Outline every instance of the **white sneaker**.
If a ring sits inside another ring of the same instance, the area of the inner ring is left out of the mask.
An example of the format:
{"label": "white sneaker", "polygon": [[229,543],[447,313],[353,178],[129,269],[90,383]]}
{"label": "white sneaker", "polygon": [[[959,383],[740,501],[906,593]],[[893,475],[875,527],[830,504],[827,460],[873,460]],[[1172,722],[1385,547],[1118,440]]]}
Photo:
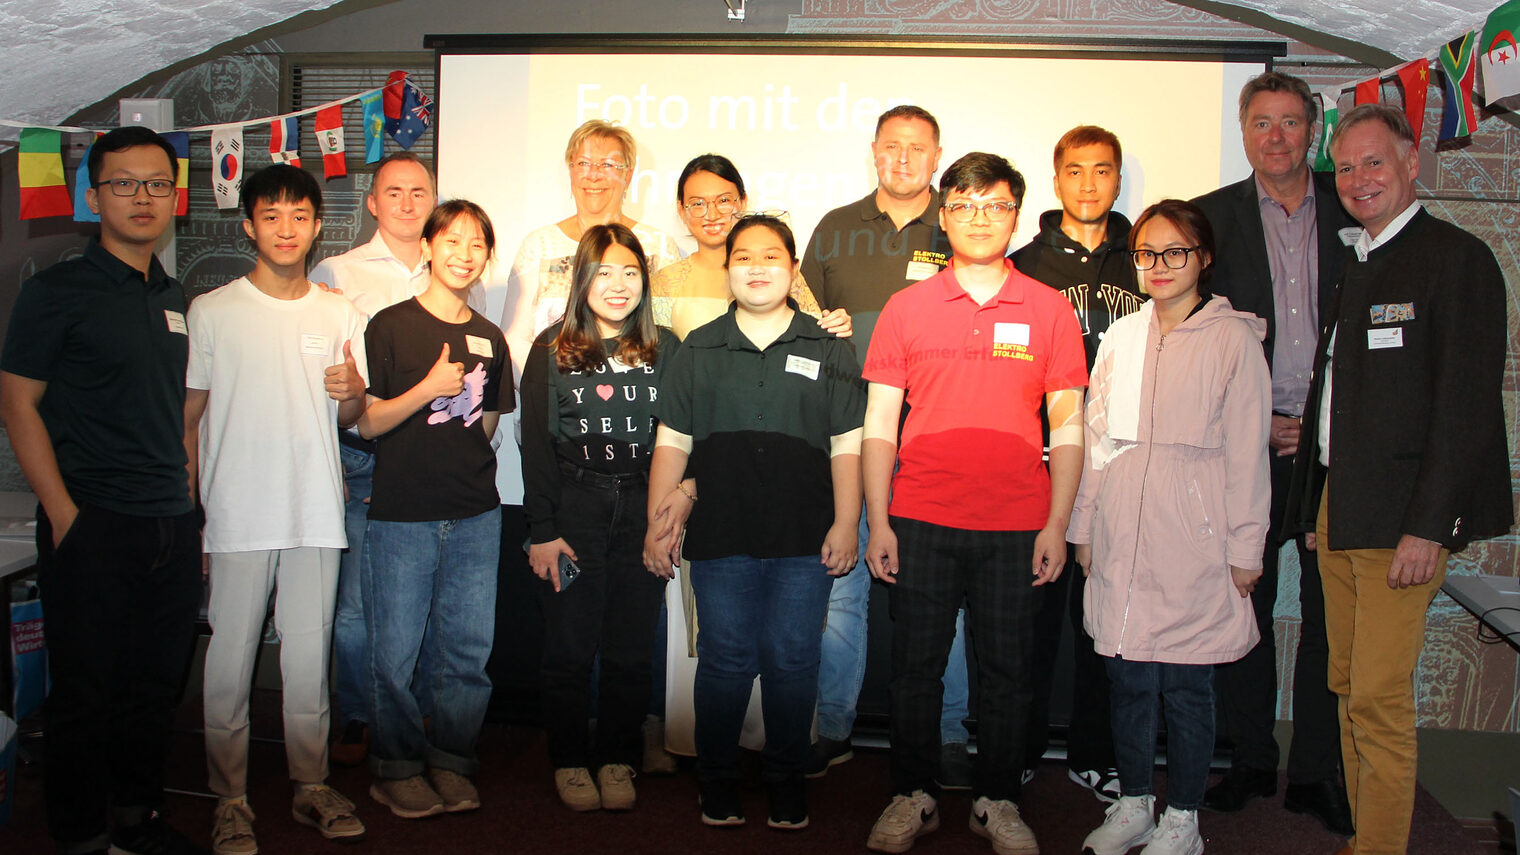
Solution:
{"label": "white sneaker", "polygon": [[1132,848],[1149,842],[1156,829],[1154,818],[1154,795],[1122,796],[1106,809],[1104,823],[1088,834],[1083,843],[1084,851],[1090,851],[1095,855],[1124,855]]}
{"label": "white sneaker", "polygon": [[1068,770],[1069,779],[1092,792],[1098,799],[1106,804],[1113,804],[1122,794],[1120,780],[1116,769],[1111,768],[1104,770]]}
{"label": "white sneaker", "polygon": [[1168,807],[1162,816],[1159,824],[1153,833],[1149,842],[1142,851],[1140,855],[1203,855],[1204,845],[1199,833],[1196,811],[1186,811]]}
{"label": "white sneaker", "polygon": [[993,800],[980,796],[973,803],[968,825],[972,832],[991,841],[994,852],[998,855],[1038,855],[1039,848],[1033,832],[1022,820],[1016,805],[1006,800]]}
{"label": "white sneaker", "polygon": [[891,853],[903,853],[910,849],[918,837],[936,830],[940,826],[936,800],[920,789],[909,795],[896,795],[874,824],[866,845],[869,849]]}
{"label": "white sneaker", "polygon": [[258,855],[258,845],[252,829],[254,815],[245,799],[241,798],[218,803],[215,809],[211,836],[212,852],[216,855]]}

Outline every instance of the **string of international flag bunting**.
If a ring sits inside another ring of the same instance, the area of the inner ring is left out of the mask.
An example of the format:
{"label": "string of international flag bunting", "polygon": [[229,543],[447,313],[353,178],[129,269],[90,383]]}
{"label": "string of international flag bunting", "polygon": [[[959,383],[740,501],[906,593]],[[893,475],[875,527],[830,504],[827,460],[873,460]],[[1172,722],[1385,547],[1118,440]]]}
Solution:
{"label": "string of international flag bunting", "polygon": [[[274,162],[300,166],[299,148],[300,118],[312,115],[312,130],[328,181],[348,174],[343,121],[344,106],[356,102],[362,106],[365,162],[374,163],[384,157],[384,137],[388,135],[403,149],[410,149],[431,125],[433,99],[403,71],[392,71],[385,85],[300,111],[230,123],[179,129],[163,134],[179,155],[176,215],[188,214],[190,133],[209,133],[213,164],[211,174],[213,192],[218,209],[236,208],[245,164],[243,128],[269,123],[269,157]],[[22,126],[19,134],[18,181],[20,188],[19,219],[71,216],[77,222],[99,222],[84,201],[89,184],[86,155],[77,167],[72,195],[67,187],[61,146],[63,133],[104,133],[83,128],[58,126]]]}

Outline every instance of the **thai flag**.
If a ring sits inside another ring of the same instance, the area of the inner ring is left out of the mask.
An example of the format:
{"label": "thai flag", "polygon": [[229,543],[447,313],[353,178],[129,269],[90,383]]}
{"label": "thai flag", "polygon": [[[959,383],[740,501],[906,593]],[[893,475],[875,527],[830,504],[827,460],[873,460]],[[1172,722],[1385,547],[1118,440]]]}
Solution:
{"label": "thai flag", "polygon": [[271,135],[269,149],[271,160],[275,163],[286,163],[297,167],[301,166],[299,154],[299,140],[298,117],[292,116],[287,118],[273,120],[270,125]]}

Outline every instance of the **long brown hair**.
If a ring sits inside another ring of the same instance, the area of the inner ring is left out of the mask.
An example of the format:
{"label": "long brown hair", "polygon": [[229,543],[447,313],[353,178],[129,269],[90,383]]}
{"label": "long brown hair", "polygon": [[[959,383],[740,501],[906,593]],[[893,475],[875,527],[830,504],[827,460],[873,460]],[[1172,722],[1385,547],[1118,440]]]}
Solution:
{"label": "long brown hair", "polygon": [[620,245],[631,251],[637,259],[641,280],[640,302],[623,322],[617,336],[618,342],[615,356],[628,366],[654,364],[658,353],[658,341],[650,300],[648,262],[639,240],[628,227],[614,223],[596,225],[586,230],[577,247],[573,265],[572,282],[562,326],[553,344],[557,367],[562,371],[594,371],[603,367],[608,359],[596,318],[586,300],[606,252],[612,245]]}

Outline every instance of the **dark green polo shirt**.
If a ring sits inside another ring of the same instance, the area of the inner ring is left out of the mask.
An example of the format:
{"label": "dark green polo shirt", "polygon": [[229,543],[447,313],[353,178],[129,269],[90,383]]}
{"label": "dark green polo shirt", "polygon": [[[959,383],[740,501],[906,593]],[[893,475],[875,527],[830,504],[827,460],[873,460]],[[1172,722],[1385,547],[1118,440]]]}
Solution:
{"label": "dark green polo shirt", "polygon": [[833,521],[833,490],[829,451],[832,437],[862,427],[866,400],[859,365],[850,345],[817,327],[815,320],[797,311],[788,329],[762,352],[737,328],[734,304],[725,315],[691,332],[664,370],[657,409],[658,421],[694,438],[686,473],[697,480],[699,498],[689,518],[684,553],[698,561],[742,554],[767,559],[817,554]]}
{"label": "dark green polo shirt", "polygon": [[169,277],[154,257],[147,277],[101,247],[93,240],[80,257],[51,266],[25,282],[15,304],[0,359],[0,370],[48,384],[39,408],[53,445],[62,478],[75,502],[138,516],[173,516],[191,511],[183,437],[188,338],[185,317],[187,301],[179,282]]}

